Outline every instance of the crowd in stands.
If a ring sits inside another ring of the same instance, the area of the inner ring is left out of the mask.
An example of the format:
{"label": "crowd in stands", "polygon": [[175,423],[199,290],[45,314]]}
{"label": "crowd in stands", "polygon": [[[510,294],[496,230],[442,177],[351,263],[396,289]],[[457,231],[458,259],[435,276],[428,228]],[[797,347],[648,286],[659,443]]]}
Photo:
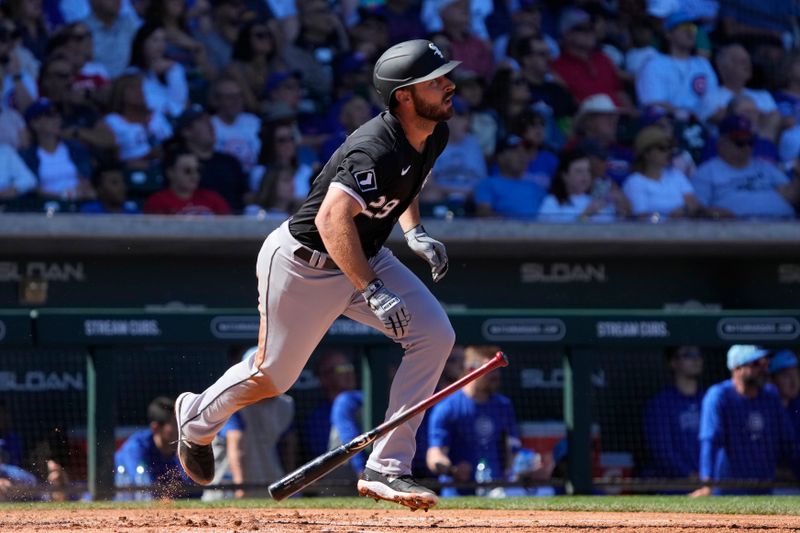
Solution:
{"label": "crowd in stands", "polygon": [[694,218],[795,219],[800,202],[800,41],[795,31],[800,10],[796,2],[746,2],[735,0],[304,0],[2,0],[0,10],[0,211],[58,210],[91,213],[233,215],[287,217],[305,197],[316,174],[347,134],[384,109],[372,86],[373,61],[390,45],[410,38],[429,38],[450,58],[463,62],[451,75],[457,87],[450,143],[434,168],[422,195],[423,214],[440,217],[479,216],[562,222]]}

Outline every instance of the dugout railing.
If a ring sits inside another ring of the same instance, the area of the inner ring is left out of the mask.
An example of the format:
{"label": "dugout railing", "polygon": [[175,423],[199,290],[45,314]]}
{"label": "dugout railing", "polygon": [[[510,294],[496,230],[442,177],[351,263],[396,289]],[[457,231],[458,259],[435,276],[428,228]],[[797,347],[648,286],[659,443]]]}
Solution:
{"label": "dugout railing", "polygon": [[[592,463],[592,350],[635,346],[660,348],[667,345],[694,344],[721,349],[735,343],[756,343],[771,346],[796,345],[800,337],[800,310],[689,311],[574,309],[531,310],[517,309],[448,310],[460,344],[498,344],[509,354],[513,372],[515,350],[548,348],[560,351],[563,370],[563,415],[568,445],[565,486],[568,493],[585,494],[593,492]],[[80,349],[86,352],[86,400],[87,490],[94,500],[113,497],[114,475],[115,384],[121,379],[110,355],[113,348],[126,347],[247,344],[256,341],[258,319],[251,309],[206,309],[195,311],[179,311],[131,309],[48,309],[0,311],[0,355],[4,349]],[[322,342],[361,347],[362,383],[365,396],[364,425],[371,427],[381,421],[388,399],[389,379],[387,350],[400,351],[381,334],[347,319],[339,319]],[[602,480],[604,487],[630,485],[630,480]]]}

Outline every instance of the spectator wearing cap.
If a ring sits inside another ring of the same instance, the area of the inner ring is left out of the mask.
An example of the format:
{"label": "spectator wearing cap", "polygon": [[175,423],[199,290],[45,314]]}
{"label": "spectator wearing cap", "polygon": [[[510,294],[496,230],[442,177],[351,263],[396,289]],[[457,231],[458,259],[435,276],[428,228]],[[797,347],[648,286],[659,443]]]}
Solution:
{"label": "spectator wearing cap", "polygon": [[779,126],[780,118],[775,101],[769,91],[758,89],[751,89],[745,85],[751,81],[753,70],[750,55],[746,49],[740,44],[730,44],[721,48],[716,54],[716,63],[721,83],[713,90],[707,91],[703,99],[699,118],[704,121],[710,120],[717,123],[723,119],[727,111],[728,104],[735,96],[746,95],[753,100],[757,109],[757,122],[752,123],[762,135],[774,142],[777,138],[777,131]]}
{"label": "spectator wearing cap", "polygon": [[700,166],[692,179],[697,196],[701,204],[721,215],[731,215],[741,218],[793,218],[795,214],[792,205],[800,196],[800,177],[791,179],[775,166],[765,160],[753,157],[753,148],[755,137],[750,121],[745,117],[729,114],[720,125],[720,136],[717,142],[718,155]]}
{"label": "spectator wearing cap", "polygon": [[697,166],[692,155],[686,146],[689,144],[680,134],[682,130],[677,129],[673,114],[667,110],[657,105],[651,105],[645,107],[640,116],[639,124],[641,129],[653,125],[663,128],[666,133],[674,138],[676,142],[675,149],[672,156],[671,165],[680,171],[690,179],[696,170]]}
{"label": "spectator wearing cap", "polygon": [[141,210],[135,202],[128,199],[128,189],[122,165],[106,164],[95,167],[92,176],[92,186],[96,193],[96,199],[83,203],[80,208],[80,212],[86,214],[140,214]]}
{"label": "spectator wearing cap", "polygon": [[421,194],[421,202],[430,206],[446,204],[453,211],[462,214],[472,210],[473,194],[476,186],[488,176],[486,162],[477,139],[470,129],[470,110],[466,103],[457,96],[452,100],[455,113],[448,121],[450,136],[447,146],[440,155],[431,171],[431,175]]}
{"label": "spectator wearing cap", "polygon": [[659,54],[651,58],[644,66],[636,80],[636,92],[640,105],[656,104],[670,111],[681,121],[687,121],[691,118],[701,116],[705,94],[716,92],[718,84],[717,76],[708,60],[693,53],[697,29],[694,17],[683,11],[677,11],[668,16],[664,23],[669,49],[669,54]]}
{"label": "spectator wearing cap", "polygon": [[530,179],[526,179],[528,162],[523,139],[515,135],[508,135],[498,143],[496,154],[497,170],[487,178],[478,183],[474,194],[477,216],[492,217],[490,216],[531,220],[535,219],[547,191]]}
{"label": "spectator wearing cap", "polygon": [[615,67],[607,55],[597,49],[597,38],[588,13],[578,8],[568,7],[562,11],[559,26],[562,48],[561,55],[552,63],[552,69],[564,82],[576,101],[582,102],[594,94],[606,94],[618,105],[624,108],[633,108],[630,99],[624,91]]}
{"label": "spectator wearing cap", "polygon": [[562,80],[556,77],[552,72],[550,66],[552,52],[547,43],[541,36],[532,36],[515,40],[510,43],[510,55],[519,65],[522,76],[527,82],[530,89],[532,101],[545,103],[552,111],[552,115],[565,136],[569,132],[571,124],[571,118],[578,109],[574,99]]}
{"label": "spectator wearing cap", "polygon": [[[180,492],[175,485],[188,482],[181,468],[176,454],[178,433],[174,413],[174,400],[163,395],[152,400],[147,409],[147,417],[148,427],[133,433],[125,441],[114,456],[116,476],[115,484],[118,488],[136,486],[154,486],[155,493],[139,493],[138,499],[151,499],[161,491],[165,491],[170,497],[174,497],[175,492]],[[132,499],[133,493],[122,493],[118,494],[117,499]]]}
{"label": "spectator wearing cap", "polygon": [[[610,192],[602,192],[593,190],[593,180],[590,161],[587,154],[579,150],[573,150],[561,154],[558,165],[549,188],[549,194],[545,197],[538,214],[537,220],[544,222],[564,223],[581,221],[604,222],[614,221],[617,217],[616,208]],[[625,205],[624,200],[620,207]]]}
{"label": "spectator wearing cap", "polygon": [[623,190],[630,201],[633,215],[658,221],[662,217],[675,218],[692,217],[700,214],[701,207],[694,193],[693,187],[685,175],[670,165],[674,146],[674,139],[664,129],[657,126],[650,126],[643,129],[638,133],[634,144],[636,156],[633,167],[634,171],[624,183]]}
{"label": "spectator wearing cap", "polygon": [[110,112],[96,125],[92,137],[100,139],[104,139],[113,143],[117,156],[128,169],[148,169],[160,159],[160,144],[172,135],[172,127],[163,114],[157,111],[151,112],[146,104],[140,74],[129,74],[117,78],[113,84],[110,103]]}
{"label": "spectator wearing cap", "polygon": [[39,99],[26,110],[25,117],[31,132],[31,143],[21,154],[27,165],[38,178],[37,194],[44,198],[66,199],[82,201],[95,198],[95,192],[89,180],[91,174],[91,160],[88,152],[82,144],[74,140],[65,140],[61,138],[62,128],[62,119],[53,103],[46,99]]}
{"label": "spectator wearing cap", "polygon": [[141,23],[133,12],[122,10],[120,0],[90,0],[91,12],[84,21],[92,33],[94,48],[94,58],[103,65],[111,78],[116,78],[121,75],[129,63],[133,39]]}
{"label": "spectator wearing cap", "polygon": [[574,136],[567,144],[565,149],[572,149],[585,141],[592,141],[607,151],[607,175],[613,179],[617,184],[621,184],[629,174],[633,158],[633,154],[630,149],[619,144],[617,138],[620,110],[609,96],[605,94],[594,94],[582,102],[573,123]]}
{"label": "spectator wearing cap", "polygon": [[644,411],[644,430],[645,442],[648,453],[648,464],[644,471],[647,477],[670,478],[682,478],[697,477],[699,470],[700,447],[698,438],[700,425],[701,405],[705,392],[700,383],[703,370],[703,353],[697,345],[668,346],[664,353],[672,381],[648,401]]}
{"label": "spectator wearing cap", "polygon": [[[774,386],[768,383],[769,351],[759,346],[749,345],[732,345],[727,353],[727,366],[731,373],[731,379],[716,384],[710,387],[704,397],[701,408],[699,473],[701,482],[711,482],[737,480],[751,480],[770,481],[775,479],[777,465],[781,459],[788,460],[797,476],[800,471],[800,446],[788,415]],[[712,489],[707,485],[693,492],[691,496],[703,496],[711,494],[769,494],[769,489]]]}
{"label": "spectator wearing cap", "polygon": [[223,153],[236,157],[245,172],[249,173],[255,167],[260,149],[259,133],[261,128],[261,119],[257,116],[244,110],[244,101],[243,92],[238,82],[230,76],[222,76],[213,83],[210,98],[211,105],[216,111],[211,117],[215,141],[214,150]]}
{"label": "spectator wearing cap", "polygon": [[166,32],[163,26],[157,22],[146,23],[137,31],[132,44],[130,66],[138,70],[143,78],[143,89],[147,105],[150,110],[160,112],[169,117],[177,117],[186,108],[189,93],[185,69],[181,64],[166,57]]}
{"label": "spectator wearing cap", "polygon": [[774,353],[770,359],[769,371],[771,380],[777,389],[782,403],[787,410],[792,421],[796,431],[800,431],[800,371],[796,354],[792,351],[788,349],[780,349]]}
{"label": "spectator wearing cap", "polygon": [[231,211],[224,198],[212,190],[200,187],[200,163],[197,156],[187,148],[178,143],[173,143],[166,151],[163,166],[168,182],[168,187],[149,196],[144,205],[143,210],[145,214],[206,216],[211,215],[228,215]]}
{"label": "spectator wearing cap", "polygon": [[227,66],[227,74],[237,80],[243,92],[245,108],[248,112],[258,114],[262,111],[261,106],[267,81],[271,73],[286,68],[286,63],[282,60],[278,46],[278,39],[270,24],[266,20],[257,19],[243,25],[240,30],[233,46],[231,62]]}
{"label": "spectator wearing cap", "polygon": [[[762,117],[755,100],[748,94],[740,94],[731,98],[726,108],[726,115],[737,115],[748,119],[753,129],[754,142],[753,147],[753,157],[764,160],[771,164],[778,166],[781,160],[778,146],[772,138],[764,130],[757,127]],[[717,155],[717,136],[710,136],[703,149],[700,159],[701,163]]]}
{"label": "spectator wearing cap", "polygon": [[215,150],[215,134],[211,119],[203,107],[198,104],[193,104],[183,112],[176,122],[175,131],[176,140],[195,156],[199,164],[200,180],[199,185],[202,189],[212,191],[224,198],[225,202],[234,213],[240,213],[244,207],[245,197],[249,189],[249,183],[248,178],[237,158],[232,155]]}
{"label": "spectator wearing cap", "polygon": [[264,92],[265,97],[263,105],[263,112],[268,115],[273,107],[284,105],[288,107],[295,116],[299,115],[303,97],[300,83],[301,75],[298,71],[279,70],[270,74],[266,82]]}

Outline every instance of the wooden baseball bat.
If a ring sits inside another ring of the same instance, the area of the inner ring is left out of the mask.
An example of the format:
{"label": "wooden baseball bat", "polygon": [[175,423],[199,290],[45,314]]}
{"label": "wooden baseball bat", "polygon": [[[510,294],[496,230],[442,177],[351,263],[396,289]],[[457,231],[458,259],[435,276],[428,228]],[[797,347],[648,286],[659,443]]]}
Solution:
{"label": "wooden baseball bat", "polygon": [[467,374],[455,382],[378,426],[331,450],[306,463],[277,481],[268,486],[268,490],[271,497],[276,501],[280,501],[294,494],[327,474],[351,458],[376,440],[442,400],[471,382],[499,367],[504,367],[508,365],[508,360],[503,352],[498,352],[495,356],[480,367]]}

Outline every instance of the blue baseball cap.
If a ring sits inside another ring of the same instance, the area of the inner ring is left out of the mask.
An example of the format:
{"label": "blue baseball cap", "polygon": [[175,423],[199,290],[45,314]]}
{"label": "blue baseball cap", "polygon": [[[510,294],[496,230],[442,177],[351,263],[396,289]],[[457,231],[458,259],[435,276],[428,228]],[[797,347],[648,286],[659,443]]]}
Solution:
{"label": "blue baseball cap", "polygon": [[271,92],[279,86],[285,81],[290,78],[294,78],[298,80],[302,77],[298,71],[276,71],[271,74],[268,79],[265,85],[266,92]]}
{"label": "blue baseball cap", "polygon": [[798,365],[798,360],[796,355],[790,350],[784,349],[776,352],[772,357],[770,361],[769,372],[773,374],[785,369],[799,366]]}
{"label": "blue baseball cap", "polygon": [[679,10],[672,13],[665,19],[664,24],[665,30],[670,31],[682,24],[689,23],[693,23],[696,21],[696,17],[683,10]]}
{"label": "blue baseball cap", "polygon": [[769,351],[760,346],[752,345],[732,345],[727,353],[727,366],[729,370],[733,370],[738,367],[748,364],[767,356]]}
{"label": "blue baseball cap", "polygon": [[27,122],[30,122],[35,119],[52,111],[55,107],[52,101],[44,97],[38,99],[25,110],[24,117]]}

